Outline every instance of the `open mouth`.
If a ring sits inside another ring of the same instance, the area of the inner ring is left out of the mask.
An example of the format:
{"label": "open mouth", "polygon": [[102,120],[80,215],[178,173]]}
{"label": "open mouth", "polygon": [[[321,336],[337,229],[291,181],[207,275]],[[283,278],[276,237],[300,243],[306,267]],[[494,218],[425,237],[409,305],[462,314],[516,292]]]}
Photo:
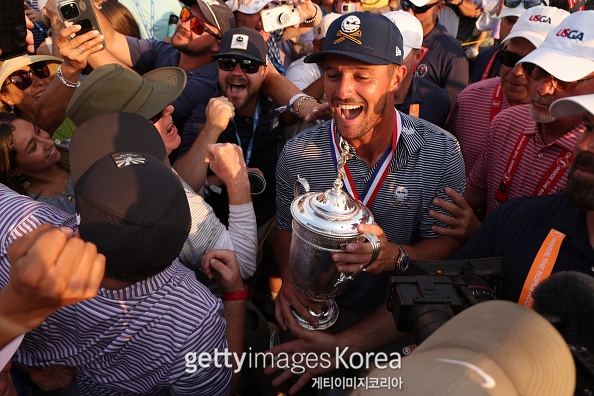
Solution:
{"label": "open mouth", "polygon": [[171,124],[167,127],[166,131],[166,135],[168,136],[174,134],[175,131],[176,133],[176,129],[172,121]]}
{"label": "open mouth", "polygon": [[342,104],[338,106],[338,112],[340,116],[344,119],[348,120],[352,120],[358,117],[361,113],[363,109],[363,106],[359,105],[349,104]]}
{"label": "open mouth", "polygon": [[246,89],[246,86],[247,85],[234,83],[229,85],[231,95],[238,95]]}
{"label": "open mouth", "polygon": [[47,158],[51,157],[55,152],[56,151],[55,147],[52,147],[47,156],[45,157]]}
{"label": "open mouth", "polygon": [[42,94],[44,92],[43,90],[34,95],[33,96],[34,99],[38,99]]}

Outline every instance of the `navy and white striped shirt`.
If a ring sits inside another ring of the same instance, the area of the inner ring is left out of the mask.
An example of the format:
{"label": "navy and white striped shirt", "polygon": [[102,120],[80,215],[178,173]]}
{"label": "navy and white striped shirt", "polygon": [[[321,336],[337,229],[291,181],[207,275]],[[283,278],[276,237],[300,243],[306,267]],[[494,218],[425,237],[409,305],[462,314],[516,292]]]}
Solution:
{"label": "navy and white striped shirt", "polygon": [[[426,238],[439,237],[430,229],[434,225],[445,226],[429,216],[429,210],[446,213],[431,203],[434,196],[452,202],[443,190],[448,186],[463,194],[465,187],[464,163],[457,140],[449,133],[427,122],[399,113],[402,118],[402,126],[395,154],[390,165],[390,170],[370,208],[378,225],[383,229],[389,241],[406,244],[414,244]],[[330,125],[330,121],[302,132],[285,145],[277,166],[277,227],[282,230],[292,230],[290,206],[293,200],[293,187],[298,175],[307,179],[313,192],[321,192],[331,188],[337,175],[331,152]],[[335,299],[338,304],[366,312],[370,312],[383,302],[386,296],[390,274],[373,275],[362,272],[356,279],[350,282],[345,292]],[[365,161],[356,154],[355,150],[351,147],[352,158],[347,162],[357,190],[363,191],[374,169],[369,169]]]}
{"label": "navy and white striped shirt", "polygon": [[[95,298],[62,308],[51,316],[37,329],[27,334],[15,358],[18,363],[34,366],[68,365],[78,367],[84,373],[76,377],[78,385],[83,395],[127,395],[134,394],[155,395],[164,394],[185,395],[225,395],[229,389],[232,369],[211,367],[197,370],[193,375],[185,372],[185,354],[189,352],[206,352],[214,356],[214,348],[223,351],[227,346],[225,331],[226,323],[222,316],[222,303],[196,280],[195,274],[176,260],[170,267],[155,276],[120,290],[108,290],[101,287]],[[45,223],[76,228],[76,218],[54,207],[19,194],[0,183],[0,290],[8,284],[10,267],[6,248],[15,239],[26,234]],[[224,365],[220,358],[217,365]]]}
{"label": "navy and white striped shirt", "polygon": [[42,367],[57,365],[77,366],[83,373],[76,380],[82,395],[130,395],[134,394],[153,395],[199,395],[210,396],[227,394],[230,386],[231,368],[225,368],[223,357],[216,361],[220,368],[215,367],[214,361],[206,368],[199,367],[195,373],[187,374],[185,355],[190,352],[207,353],[214,359],[216,350],[223,351],[228,347],[225,335],[226,322],[222,317],[222,303],[203,285],[197,281],[194,273],[176,260],[169,268],[150,278],[119,290],[108,290],[101,287],[96,298],[65,307],[53,314],[39,327],[26,335],[15,359],[20,364]]}

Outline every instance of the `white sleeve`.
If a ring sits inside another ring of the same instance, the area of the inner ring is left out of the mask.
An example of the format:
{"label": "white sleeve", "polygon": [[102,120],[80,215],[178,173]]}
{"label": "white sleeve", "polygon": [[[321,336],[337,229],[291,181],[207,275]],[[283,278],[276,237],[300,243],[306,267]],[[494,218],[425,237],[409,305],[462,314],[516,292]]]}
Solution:
{"label": "white sleeve", "polygon": [[253,208],[252,202],[240,205],[229,205],[229,228],[220,238],[215,248],[220,249],[230,249],[235,251],[239,265],[242,278],[247,279],[255,273],[256,269],[257,241],[257,230],[256,217]]}

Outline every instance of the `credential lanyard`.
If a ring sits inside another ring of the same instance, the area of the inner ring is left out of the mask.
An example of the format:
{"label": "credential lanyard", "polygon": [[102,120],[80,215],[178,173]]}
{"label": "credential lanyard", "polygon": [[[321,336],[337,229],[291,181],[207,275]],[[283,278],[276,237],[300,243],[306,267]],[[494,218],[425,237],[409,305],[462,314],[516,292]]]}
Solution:
{"label": "credential lanyard", "polygon": [[492,56],[487,65],[481,77],[480,81],[487,79],[489,74],[490,73],[494,62],[501,49],[501,47],[496,50],[496,51]]}
{"label": "credential lanyard", "polygon": [[[261,111],[260,101],[258,100],[255,107],[253,117],[252,135],[249,143],[247,148],[245,152],[245,159],[246,165],[249,165],[251,158],[253,150],[253,146],[254,142],[255,134],[258,124]],[[242,145],[241,139],[239,135],[237,126],[234,119],[230,119],[234,126],[238,146],[243,148]]]}
{"label": "credential lanyard", "polygon": [[[401,126],[401,119],[399,114],[395,111],[395,120],[392,139],[392,144],[387,149],[378,162],[379,164],[373,172],[363,192],[361,200],[347,164],[345,164],[344,169],[347,177],[344,181],[346,188],[353,198],[362,201],[365,206],[369,208],[380,189],[383,182],[389,171],[391,161],[395,152]],[[335,167],[337,167],[341,151],[339,143],[336,137],[334,120],[332,120],[330,132],[333,150],[332,151],[332,156]]]}
{"label": "credential lanyard", "polygon": [[135,5],[140,15],[146,30],[149,36],[149,40],[154,38],[154,0],[151,0],[150,26],[148,25],[143,12],[139,4],[138,0],[134,0]]}
{"label": "credential lanyard", "polygon": [[541,282],[549,277],[555,264],[563,241],[566,235],[552,228],[545,239],[538,252],[533,262],[530,270],[523,287],[518,303],[532,309],[534,300],[532,294],[534,290]]}
{"label": "credential lanyard", "polygon": [[[509,159],[496,194],[496,201],[500,204],[506,202],[512,180],[527,143],[529,139],[529,135],[525,135],[523,130]],[[564,149],[556,159],[533,191],[532,196],[538,196],[548,194],[552,189],[556,183],[563,175],[563,170],[571,164],[573,152]]]}
{"label": "credential lanyard", "polygon": [[493,119],[501,110],[503,92],[502,91],[501,83],[498,83],[493,93],[490,114],[490,124]]}

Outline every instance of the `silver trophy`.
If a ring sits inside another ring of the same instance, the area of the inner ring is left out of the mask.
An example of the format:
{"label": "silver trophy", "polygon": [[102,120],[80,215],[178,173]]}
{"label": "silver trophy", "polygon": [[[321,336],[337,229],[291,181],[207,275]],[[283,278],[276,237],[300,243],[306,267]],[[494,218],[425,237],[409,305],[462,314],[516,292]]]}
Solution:
{"label": "silver trophy", "polygon": [[[312,330],[324,330],[333,325],[338,317],[338,308],[333,299],[344,291],[349,281],[375,261],[379,253],[380,245],[378,236],[368,233],[359,233],[356,228],[360,224],[373,224],[373,214],[359,201],[352,198],[342,190],[343,180],[346,175],[344,169],[346,162],[351,156],[348,143],[340,139],[341,152],[338,162],[338,175],[331,189],[321,193],[309,192],[309,184],[306,179],[299,177],[295,183],[295,198],[291,206],[291,212],[293,217],[290,253],[290,269],[291,279],[296,288],[310,299],[319,303],[321,313],[317,314],[310,308],[310,313],[318,320],[319,326],[314,328],[302,317],[293,311],[294,316],[302,327]],[[345,252],[347,243],[362,242],[366,240],[372,244],[373,252],[370,261],[351,274],[339,273],[332,258],[332,253]],[[299,195],[300,184],[305,190],[305,194]]]}

